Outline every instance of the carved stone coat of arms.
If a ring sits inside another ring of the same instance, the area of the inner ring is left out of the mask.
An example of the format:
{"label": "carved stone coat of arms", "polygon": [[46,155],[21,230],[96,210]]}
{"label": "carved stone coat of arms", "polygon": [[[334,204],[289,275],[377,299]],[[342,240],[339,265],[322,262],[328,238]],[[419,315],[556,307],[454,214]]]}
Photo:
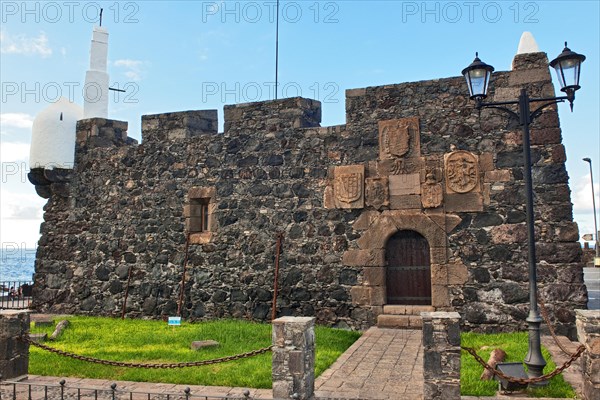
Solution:
{"label": "carved stone coat of arms", "polygon": [[449,189],[457,193],[466,193],[471,191],[478,186],[479,173],[478,160],[474,154],[461,150],[446,155],[445,160],[445,166],[446,184]]}

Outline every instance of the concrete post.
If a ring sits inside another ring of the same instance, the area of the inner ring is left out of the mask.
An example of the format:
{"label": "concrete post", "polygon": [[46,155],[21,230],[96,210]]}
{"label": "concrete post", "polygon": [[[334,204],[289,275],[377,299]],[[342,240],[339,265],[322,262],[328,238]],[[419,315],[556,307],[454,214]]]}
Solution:
{"label": "concrete post", "polygon": [[460,370],[461,366],[460,357],[460,315],[456,312],[422,312],[421,316],[423,321],[422,339],[423,347],[424,398],[430,400],[450,400],[455,399],[460,400]]}
{"label": "concrete post", "polygon": [[30,319],[28,311],[16,310],[0,310],[0,374],[3,379],[14,379],[28,374],[29,352],[29,344],[25,342],[17,340],[18,336],[28,335]]}
{"label": "concrete post", "polygon": [[272,340],[273,344],[272,355],[273,400],[310,400],[314,398],[315,335],[314,330],[315,318],[309,317],[282,317],[272,321]]}
{"label": "concrete post", "polygon": [[591,400],[600,398],[600,312],[596,310],[575,310],[576,314],[576,322],[578,341],[585,346],[587,351],[582,354],[581,359],[581,364],[583,387],[583,395],[585,399]]}

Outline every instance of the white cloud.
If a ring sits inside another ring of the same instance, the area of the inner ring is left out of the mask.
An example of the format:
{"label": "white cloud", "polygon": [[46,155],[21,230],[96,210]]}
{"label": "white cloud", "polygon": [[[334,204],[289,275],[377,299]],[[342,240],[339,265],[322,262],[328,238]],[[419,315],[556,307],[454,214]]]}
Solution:
{"label": "white cloud", "polygon": [[[572,195],[573,207],[576,212],[584,214],[588,213],[593,216],[593,207],[592,186],[589,173],[588,174],[578,179],[575,183]],[[597,200],[600,192],[600,188],[598,182],[594,182],[594,195]],[[596,204],[597,208],[600,204]]]}
{"label": "white cloud", "polygon": [[48,45],[48,39],[45,33],[41,32],[37,37],[28,37],[24,34],[14,35],[10,35],[4,31],[0,31],[0,53],[10,54],[39,55],[43,57],[48,57],[52,54],[52,50]]}
{"label": "white cloud", "polygon": [[145,63],[139,60],[123,59],[119,59],[114,62],[115,67],[122,67],[128,69],[123,73],[127,78],[133,81],[141,81],[143,72],[142,68]]}
{"label": "white cloud", "polygon": [[0,193],[0,239],[3,247],[8,243],[25,244],[27,248],[34,248],[36,243],[39,238],[39,228],[42,221],[43,223],[43,206],[47,201],[36,194],[33,186],[27,182],[27,186],[20,186],[16,191],[8,190],[4,184]]}
{"label": "white cloud", "polygon": [[40,220],[42,217],[43,207],[46,202],[46,200],[33,193],[18,193],[3,189],[1,194],[0,205],[0,209],[2,216],[2,221],[9,220]]}
{"label": "white cloud", "polygon": [[27,129],[31,129],[33,122],[34,117],[28,114],[24,113],[0,113],[0,127],[4,128],[5,127],[11,127]]}
{"label": "white cloud", "polygon": [[29,158],[30,148],[30,144],[21,142],[10,142],[2,141],[0,144],[0,159],[2,163],[10,163],[22,161],[27,161]]}

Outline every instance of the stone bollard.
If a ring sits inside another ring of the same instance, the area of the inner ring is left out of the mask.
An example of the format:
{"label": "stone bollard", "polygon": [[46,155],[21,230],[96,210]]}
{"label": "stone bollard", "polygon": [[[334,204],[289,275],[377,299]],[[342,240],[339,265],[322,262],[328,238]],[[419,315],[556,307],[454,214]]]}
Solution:
{"label": "stone bollard", "polygon": [[2,310],[0,313],[0,376],[4,379],[14,379],[28,374],[29,352],[29,344],[16,339],[20,336],[28,335],[30,319],[28,311]]}
{"label": "stone bollard", "polygon": [[424,398],[430,400],[450,400],[455,399],[460,400],[460,371],[461,367],[460,356],[460,315],[456,312],[421,312],[423,326],[422,331],[424,387]]}
{"label": "stone bollard", "polygon": [[282,317],[272,321],[272,340],[273,344],[272,355],[272,368],[273,400],[286,400],[290,399],[305,400],[313,399],[314,389],[315,341],[314,326],[315,318],[309,317]]}
{"label": "stone bollard", "polygon": [[584,399],[592,400],[600,398],[600,311],[596,310],[582,310],[576,309],[576,322],[578,341],[586,347],[586,351],[581,355],[581,363]]}

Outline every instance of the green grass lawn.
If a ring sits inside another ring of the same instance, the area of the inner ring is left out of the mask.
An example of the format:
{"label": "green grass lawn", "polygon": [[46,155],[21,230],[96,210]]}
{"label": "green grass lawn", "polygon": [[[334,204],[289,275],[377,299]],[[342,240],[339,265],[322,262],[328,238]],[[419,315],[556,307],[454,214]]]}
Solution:
{"label": "green grass lawn", "polygon": [[[55,342],[45,342],[50,346],[83,355],[110,360],[151,363],[165,363],[195,361],[224,357],[271,346],[271,325],[235,320],[224,320],[196,323],[182,322],[182,326],[172,327],[161,321],[134,320],[76,316],[68,318],[70,325]],[[30,353],[29,374],[41,375],[171,383],[180,384],[261,388],[271,388],[271,352],[245,359],[206,366],[175,369],[144,369],[107,366],[66,358],[32,346]],[[360,337],[360,333],[317,326],[315,330],[316,336],[316,375],[322,373],[355,341]],[[220,347],[193,351],[189,347],[193,340],[218,340]],[[52,327],[43,329],[32,326],[31,333],[52,332]]]}
{"label": "green grass lawn", "polygon": [[[505,362],[522,362],[528,351],[528,335],[526,331],[517,333],[487,334],[464,333],[461,336],[461,346],[474,347],[482,358],[487,361],[492,351],[496,348],[502,348],[507,354]],[[494,380],[488,381],[480,381],[479,378],[484,368],[466,351],[462,351],[461,360],[461,395],[494,396],[498,389],[498,382]],[[569,384],[565,382],[563,376],[559,375],[551,379],[547,387],[527,390],[527,394],[531,397],[575,398],[575,392]],[[546,349],[542,347],[542,353],[547,362],[544,373],[550,372],[557,367],[551,360],[550,355]]]}

